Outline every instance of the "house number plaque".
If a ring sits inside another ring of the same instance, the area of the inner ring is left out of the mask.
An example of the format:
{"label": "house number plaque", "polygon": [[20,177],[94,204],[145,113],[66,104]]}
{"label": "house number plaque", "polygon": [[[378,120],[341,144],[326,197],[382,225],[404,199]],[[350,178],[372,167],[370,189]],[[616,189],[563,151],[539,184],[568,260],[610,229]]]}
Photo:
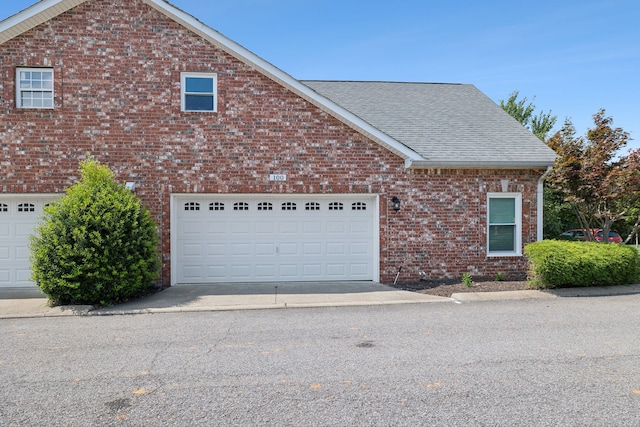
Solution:
{"label": "house number plaque", "polygon": [[269,180],[272,181],[286,181],[287,179],[287,175],[285,174],[270,174],[269,176]]}

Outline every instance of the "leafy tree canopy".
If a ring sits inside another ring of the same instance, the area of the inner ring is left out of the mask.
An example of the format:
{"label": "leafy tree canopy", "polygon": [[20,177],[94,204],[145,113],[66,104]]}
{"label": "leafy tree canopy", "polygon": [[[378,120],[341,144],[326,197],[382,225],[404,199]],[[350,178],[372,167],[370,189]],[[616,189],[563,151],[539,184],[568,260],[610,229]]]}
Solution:
{"label": "leafy tree canopy", "polygon": [[548,113],[540,112],[536,115],[534,115],[536,107],[532,102],[527,103],[527,98],[525,97],[518,101],[519,91],[514,91],[506,101],[500,100],[500,107],[540,139],[545,142],[549,133],[554,126],[557,120],[557,116],[552,116],[550,110]]}
{"label": "leafy tree canopy", "polygon": [[573,209],[580,224],[583,229],[602,228],[606,237],[613,223],[630,214],[630,208],[640,202],[640,150],[634,151],[627,155],[620,155],[621,150],[625,147],[629,139],[628,133],[619,128],[613,128],[613,119],[605,115],[605,109],[593,115],[594,127],[586,132],[586,137],[576,137],[575,126],[567,119],[562,129],[552,136],[546,143],[559,155],[547,181],[548,185],[561,193]]}

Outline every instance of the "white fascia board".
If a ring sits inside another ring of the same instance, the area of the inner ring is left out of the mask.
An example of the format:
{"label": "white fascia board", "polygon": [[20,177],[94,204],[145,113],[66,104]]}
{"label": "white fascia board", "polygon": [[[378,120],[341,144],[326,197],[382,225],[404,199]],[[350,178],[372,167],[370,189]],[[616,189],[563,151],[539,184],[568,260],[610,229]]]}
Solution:
{"label": "white fascia board", "polygon": [[404,166],[408,169],[544,169],[553,166],[554,162],[542,161],[506,161],[502,162],[494,161],[430,161],[426,160],[414,161],[407,159]]}
{"label": "white fascia board", "polygon": [[226,52],[260,72],[318,107],[327,113],[406,160],[419,161],[424,159],[418,153],[384,133],[352,113],[337,104],[322,96],[290,75],[261,58],[242,46],[201,22],[191,15],[163,0],[143,0],[148,4],[197,34],[211,42]]}

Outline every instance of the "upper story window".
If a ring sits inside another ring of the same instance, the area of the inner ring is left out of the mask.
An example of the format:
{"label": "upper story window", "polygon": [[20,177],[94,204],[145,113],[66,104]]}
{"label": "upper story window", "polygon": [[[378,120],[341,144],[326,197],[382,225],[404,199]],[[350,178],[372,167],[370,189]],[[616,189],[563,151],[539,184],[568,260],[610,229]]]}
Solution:
{"label": "upper story window", "polygon": [[16,104],[18,108],[32,109],[51,109],[54,107],[53,102],[53,80],[54,76],[53,69],[49,68],[17,68],[16,73]]}
{"label": "upper story window", "polygon": [[181,73],[181,110],[187,112],[217,112],[217,74],[213,73]]}

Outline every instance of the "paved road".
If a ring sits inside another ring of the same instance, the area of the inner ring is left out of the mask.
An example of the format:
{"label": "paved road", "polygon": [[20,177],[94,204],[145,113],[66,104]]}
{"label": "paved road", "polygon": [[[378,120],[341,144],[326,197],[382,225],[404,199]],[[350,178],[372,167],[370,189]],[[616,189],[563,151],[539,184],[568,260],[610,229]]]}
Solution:
{"label": "paved road", "polygon": [[48,319],[4,319],[0,323],[0,425],[58,426],[207,426],[211,425],[408,426],[639,426],[640,413],[640,295],[611,297],[430,304],[228,312],[152,314],[129,316],[72,317]]}

